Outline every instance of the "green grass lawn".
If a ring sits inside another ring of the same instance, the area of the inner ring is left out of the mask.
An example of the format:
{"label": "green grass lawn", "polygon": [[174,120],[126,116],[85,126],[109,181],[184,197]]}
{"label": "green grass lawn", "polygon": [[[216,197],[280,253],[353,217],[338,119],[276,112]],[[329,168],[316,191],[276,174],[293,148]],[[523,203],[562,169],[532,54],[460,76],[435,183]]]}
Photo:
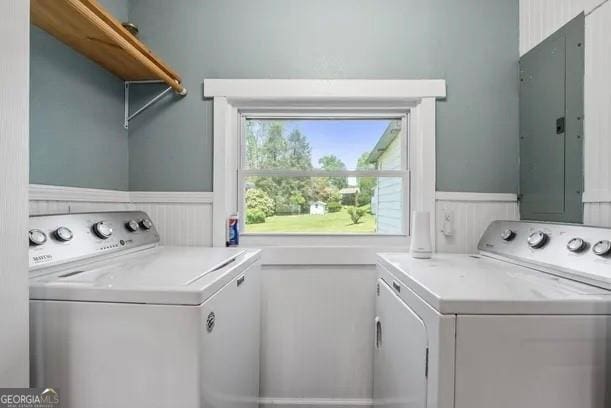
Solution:
{"label": "green grass lawn", "polygon": [[267,218],[265,223],[257,224],[247,224],[245,227],[246,233],[376,233],[375,217],[367,212],[360,220],[358,224],[352,224],[351,218],[344,207],[340,212],[334,213],[328,213],[324,215],[311,215],[307,214],[299,215],[273,216]]}

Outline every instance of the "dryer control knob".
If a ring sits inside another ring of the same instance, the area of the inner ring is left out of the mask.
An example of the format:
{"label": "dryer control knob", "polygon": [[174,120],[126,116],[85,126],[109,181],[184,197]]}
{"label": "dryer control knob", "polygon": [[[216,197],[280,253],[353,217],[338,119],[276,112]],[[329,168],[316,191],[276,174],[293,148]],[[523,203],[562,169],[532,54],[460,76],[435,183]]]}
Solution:
{"label": "dryer control knob", "polygon": [[108,239],[111,235],[112,237],[113,232],[112,228],[106,223],[102,221],[95,224],[94,225],[93,229],[95,233],[98,237],[104,239]]}
{"label": "dryer control knob", "polygon": [[505,229],[501,234],[501,238],[505,241],[511,241],[516,235],[514,231],[510,229]]}
{"label": "dryer control knob", "polygon": [[610,253],[611,251],[611,241],[607,240],[603,240],[598,242],[593,246],[593,251],[596,255],[600,256],[604,256]]}
{"label": "dryer control knob", "polygon": [[141,227],[146,230],[150,230],[153,226],[153,222],[148,219],[143,219],[140,223]]}
{"label": "dryer control knob", "polygon": [[582,252],[586,247],[586,243],[583,239],[579,238],[574,238],[569,241],[567,245],[567,249],[571,252],[575,253]]}
{"label": "dryer control knob", "polygon": [[548,239],[548,235],[545,233],[541,231],[536,231],[531,234],[528,238],[528,245],[532,248],[537,249],[542,247],[547,243]]}
{"label": "dryer control knob", "polygon": [[140,227],[139,223],[135,220],[131,219],[133,220],[129,220],[126,224],[126,228],[131,232],[135,232],[139,230],[140,228]]}

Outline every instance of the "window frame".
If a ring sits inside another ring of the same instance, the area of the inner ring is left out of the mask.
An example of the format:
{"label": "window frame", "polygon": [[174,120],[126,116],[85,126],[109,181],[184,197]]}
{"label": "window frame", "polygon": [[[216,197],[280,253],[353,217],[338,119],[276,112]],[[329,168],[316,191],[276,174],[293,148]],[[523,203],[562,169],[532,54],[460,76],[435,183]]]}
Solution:
{"label": "window frame", "polygon": [[[320,236],[347,237],[363,236],[370,237],[409,237],[410,223],[410,182],[411,172],[409,166],[411,161],[409,155],[409,111],[403,110],[351,110],[327,108],[313,112],[302,109],[291,109],[239,110],[239,116],[238,155],[236,207],[240,215],[239,220],[239,228],[243,237],[281,237],[290,236],[294,237],[305,236],[315,237]],[[255,176],[268,177],[374,177],[378,178],[387,177],[400,178],[402,187],[401,233],[360,233],[340,232],[336,233],[316,232],[271,232],[267,233],[251,232],[246,232],[244,186],[246,178]],[[273,120],[305,120],[328,119],[347,120],[370,119],[401,120],[401,130],[399,135],[401,142],[400,152],[401,156],[401,168],[397,170],[353,170],[329,171],[318,169],[307,170],[271,169],[246,169],[246,122],[250,119]]]}
{"label": "window frame", "polygon": [[[326,108],[357,110],[370,110],[381,109],[410,111],[409,122],[411,172],[410,201],[412,211],[426,211],[431,213],[431,231],[436,231],[435,175],[436,171],[436,101],[447,97],[446,81],[442,79],[260,79],[203,79],[204,116],[213,118],[207,131],[211,131],[213,139],[213,196],[211,209],[212,229],[212,246],[225,247],[227,237],[227,218],[236,212],[238,135],[240,110],[299,108],[316,111]],[[374,265],[377,252],[407,251],[410,241],[409,237],[325,236],[303,236],[294,237],[283,235],[281,240],[273,236],[258,237],[245,235],[240,242],[241,247],[264,248],[262,264],[339,265]],[[432,234],[433,247],[436,240],[436,234]]]}

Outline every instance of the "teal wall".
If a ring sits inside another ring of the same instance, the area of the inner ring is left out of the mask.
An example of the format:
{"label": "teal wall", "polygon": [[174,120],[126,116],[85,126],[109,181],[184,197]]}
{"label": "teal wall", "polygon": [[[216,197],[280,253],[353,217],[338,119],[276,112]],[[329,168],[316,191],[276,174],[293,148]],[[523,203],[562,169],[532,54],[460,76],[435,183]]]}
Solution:
{"label": "teal wall", "polygon": [[[32,26],[30,41],[30,183],[109,189],[128,190],[128,135],[123,126],[123,82],[112,74],[36,27]],[[127,0],[102,0],[103,4],[118,18],[127,19]]]}
{"label": "teal wall", "polygon": [[203,78],[388,78],[392,79],[443,78],[447,80],[448,99],[438,103],[437,174],[437,189],[445,191],[517,192],[518,169],[518,0],[191,0],[130,0],[129,17],[141,27],[141,38],[181,73],[190,93],[185,99],[166,103],[142,115],[131,124],[129,142],[130,188],[135,190],[210,191],[212,186],[212,102],[202,100],[201,87]]}
{"label": "teal wall", "polygon": [[[35,183],[104,188],[163,191],[210,191],[212,187],[212,103],[201,98],[203,78],[376,78],[395,79],[444,78],[448,86],[448,100],[438,102],[437,189],[444,191],[509,192],[517,191],[518,87],[518,0],[172,0],[129,0],[129,18],[140,26],[141,38],[182,75],[190,94],[182,100],[171,95],[130,123],[129,139],[122,126],[123,100],[121,81],[34,27],[32,31],[31,106],[31,181]],[[103,0],[104,4],[121,19],[128,17],[126,0]],[[149,85],[132,93],[137,104],[160,89]]]}

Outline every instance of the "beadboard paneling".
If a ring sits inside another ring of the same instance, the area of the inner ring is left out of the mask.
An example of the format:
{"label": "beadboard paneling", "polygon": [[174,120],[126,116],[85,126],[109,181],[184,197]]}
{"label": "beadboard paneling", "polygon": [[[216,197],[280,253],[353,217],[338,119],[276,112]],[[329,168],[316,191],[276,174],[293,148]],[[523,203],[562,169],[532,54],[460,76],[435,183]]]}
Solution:
{"label": "beadboard paneling", "polygon": [[161,244],[166,245],[193,246],[212,246],[212,206],[208,203],[132,203],[130,208],[147,212],[156,225],[161,237]]}
{"label": "beadboard paneling", "polygon": [[[486,194],[473,194],[472,200],[464,200],[459,196],[455,199],[446,198],[437,200],[436,219],[437,252],[462,253],[477,253],[477,244],[484,231],[491,221],[500,219],[507,220],[519,220],[519,213],[518,204],[516,200],[493,201],[496,195],[491,195],[491,200],[487,201]],[[447,215],[453,218],[453,236],[446,236],[442,231],[444,224],[444,219]]]}
{"label": "beadboard paneling", "polygon": [[584,147],[585,161],[585,192],[594,195],[601,197],[606,194],[607,198],[611,189],[611,140],[611,2],[608,2],[587,17],[585,33],[586,38],[585,59],[585,143]]}
{"label": "beadboard paneling", "polygon": [[0,387],[29,387],[28,307],[27,241],[24,235],[27,230],[28,156],[29,118],[29,1],[0,1],[0,47],[2,54],[0,61],[0,319]]}
{"label": "beadboard paneling", "polygon": [[30,190],[31,199],[29,203],[30,209],[30,214],[56,214],[82,212],[139,210],[147,212],[156,225],[161,235],[161,241],[163,245],[211,246],[212,198],[212,193],[190,192],[127,192],[67,187],[31,185]]}
{"label": "beadboard paneling", "polygon": [[602,202],[600,203],[586,203],[584,210],[584,224],[605,227],[611,227],[611,202]]}
{"label": "beadboard paneling", "polygon": [[520,0],[519,7],[520,38],[519,43],[520,55],[523,55],[542,41],[582,12],[589,13],[607,0]]}

